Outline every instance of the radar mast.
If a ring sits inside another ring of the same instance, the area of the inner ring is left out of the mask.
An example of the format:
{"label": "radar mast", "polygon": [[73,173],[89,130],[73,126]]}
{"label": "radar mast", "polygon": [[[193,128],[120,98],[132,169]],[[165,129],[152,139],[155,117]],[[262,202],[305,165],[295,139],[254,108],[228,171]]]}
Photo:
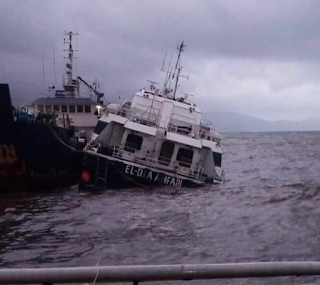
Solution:
{"label": "radar mast", "polygon": [[68,39],[64,38],[64,44],[68,44],[69,48],[67,50],[63,50],[68,52],[68,56],[64,58],[66,58],[66,68],[67,82],[64,81],[64,88],[66,92],[68,92],[70,97],[73,97],[78,98],[79,96],[79,85],[77,79],[73,78],[73,69],[74,51],[78,51],[73,49],[72,42],[72,37],[75,35],[79,35],[78,33],[74,33],[71,31],[65,31],[64,34],[67,38]]}
{"label": "radar mast", "polygon": [[[168,69],[167,71],[163,70],[164,64],[166,58],[166,54],[161,70],[167,73],[166,80],[165,78],[164,86],[163,90],[164,94],[169,94],[173,91],[173,99],[175,99],[178,86],[179,78],[182,77],[189,79],[189,76],[181,75],[182,67],[180,63],[181,54],[186,46],[186,43],[185,45],[183,40],[180,45],[177,46],[178,54],[177,60],[173,71],[173,66],[171,70],[170,70],[172,55],[171,56],[169,64]],[[170,84],[170,80],[175,80],[174,83],[174,89],[171,89]],[[168,87],[169,84],[169,89]]]}

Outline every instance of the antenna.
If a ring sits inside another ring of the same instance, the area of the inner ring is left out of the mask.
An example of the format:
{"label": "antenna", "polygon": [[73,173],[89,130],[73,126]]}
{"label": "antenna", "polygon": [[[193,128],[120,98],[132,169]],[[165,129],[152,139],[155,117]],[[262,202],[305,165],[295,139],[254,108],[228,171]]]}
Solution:
{"label": "antenna", "polygon": [[166,94],[167,92],[166,93],[167,89],[167,85],[169,82],[169,77],[171,73],[169,72],[170,68],[173,55],[173,53],[171,53],[171,55],[170,60],[168,65],[168,69],[167,71],[163,70],[161,71],[166,72],[166,76],[163,89],[163,93]]}
{"label": "antenna", "polygon": [[[161,71],[163,71],[167,73],[166,78],[164,83],[163,92],[165,94],[167,94],[173,91],[173,99],[175,99],[177,89],[179,85],[178,86],[179,77],[184,77],[182,78],[190,79],[189,78],[188,74],[187,76],[181,74],[182,67],[180,64],[180,60],[181,54],[186,46],[183,40],[181,44],[177,46],[178,54],[177,60],[173,70],[173,66],[171,69],[171,62],[173,54],[171,54],[170,62],[169,63],[168,69],[167,71],[163,70],[164,64],[165,63],[163,63]],[[171,89],[170,84],[170,79],[175,81],[175,85],[173,90],[170,90]],[[168,88],[168,84],[169,85],[169,91]]]}
{"label": "antenna", "polygon": [[65,92],[66,92],[72,97],[78,98],[79,96],[79,83],[78,79],[74,78],[73,77],[73,68],[74,52],[78,50],[73,49],[73,36],[78,35],[80,34],[76,33],[78,32],[74,33],[71,31],[65,31],[64,34],[67,38],[64,38],[64,44],[68,44],[68,48],[69,49],[63,50],[67,52],[67,57],[63,57],[66,59],[66,68],[67,82],[64,81],[64,86]]}
{"label": "antenna", "polygon": [[165,54],[165,55],[161,69],[162,72],[164,70],[164,66],[167,54],[167,50]]}
{"label": "antenna", "polygon": [[56,84],[56,73],[55,58],[55,42],[53,37],[53,57],[54,71],[54,87]]}
{"label": "antenna", "polygon": [[149,80],[146,81],[152,84],[150,84],[150,89],[151,91],[155,90],[155,85],[158,85],[159,83]]}
{"label": "antenna", "polygon": [[42,53],[42,62],[43,76],[43,80],[45,83],[45,74],[44,61],[44,57]]}
{"label": "antenna", "polygon": [[[76,19],[74,17],[74,21],[76,34],[78,34],[77,25]],[[76,38],[76,49],[78,49],[78,38]]]}
{"label": "antenna", "polygon": [[73,71],[73,61],[74,57],[73,55],[74,51],[78,51],[74,49],[73,50],[72,41],[72,37],[75,35],[79,35],[78,33],[74,33],[71,31],[66,31],[65,30],[64,35],[68,36],[68,40],[64,39],[64,44],[68,44],[69,46],[70,47],[66,50],[63,51],[68,51],[68,57],[64,57],[67,58],[66,69],[67,76],[69,85],[72,85]]}
{"label": "antenna", "polygon": [[174,91],[174,93],[173,95],[175,100],[175,97],[178,85],[178,81],[180,76],[180,73],[182,69],[182,66],[180,66],[180,58],[181,54],[186,46],[184,43],[184,41],[182,41],[182,43],[177,47],[178,51],[178,57],[176,62],[174,74],[172,75],[172,79],[174,79],[174,75],[176,74],[176,79]]}

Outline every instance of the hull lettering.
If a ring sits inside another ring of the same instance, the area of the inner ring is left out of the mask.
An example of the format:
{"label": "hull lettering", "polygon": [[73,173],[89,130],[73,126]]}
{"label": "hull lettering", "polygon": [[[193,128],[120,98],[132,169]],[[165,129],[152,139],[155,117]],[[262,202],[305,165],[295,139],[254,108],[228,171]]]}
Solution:
{"label": "hull lettering", "polygon": [[126,165],[125,169],[125,173],[128,174],[130,173],[130,165]]}
{"label": "hull lettering", "polygon": [[147,180],[145,182],[150,181],[166,185],[173,187],[182,187],[183,181],[183,180],[178,178],[151,171],[151,170],[138,167],[130,165],[125,165],[124,169],[124,173],[128,175]]}

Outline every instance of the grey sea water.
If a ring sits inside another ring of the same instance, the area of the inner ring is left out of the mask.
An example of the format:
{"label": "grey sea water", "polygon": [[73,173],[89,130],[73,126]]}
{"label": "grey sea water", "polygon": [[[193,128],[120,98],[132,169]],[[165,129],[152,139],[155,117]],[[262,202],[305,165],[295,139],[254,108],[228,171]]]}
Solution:
{"label": "grey sea water", "polygon": [[[97,193],[79,192],[77,186],[48,192],[0,193],[0,268],[71,266],[95,266],[100,259],[100,265],[172,264],[244,262],[255,261],[281,261],[320,260],[320,132],[302,133],[273,133],[225,134],[223,138],[224,157],[223,162],[226,172],[226,184],[192,189],[154,188],[135,188],[118,191],[112,190]],[[191,281],[187,284],[320,284],[320,277],[285,278]],[[170,282],[170,284],[185,284],[182,282]]]}

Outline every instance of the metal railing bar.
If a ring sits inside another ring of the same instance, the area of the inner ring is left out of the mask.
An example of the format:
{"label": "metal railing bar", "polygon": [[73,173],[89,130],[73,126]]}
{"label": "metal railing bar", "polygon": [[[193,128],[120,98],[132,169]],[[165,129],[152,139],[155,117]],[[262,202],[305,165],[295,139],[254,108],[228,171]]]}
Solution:
{"label": "metal railing bar", "polygon": [[[104,266],[98,267],[99,274],[96,283],[107,282],[131,282],[139,280],[139,282],[148,281],[190,280],[201,279],[219,279],[240,278],[263,277],[297,276],[320,275],[320,262],[312,261],[308,262],[271,262],[249,263],[211,264],[169,265],[151,265],[129,266]],[[97,266],[91,267],[48,268],[9,269],[0,269],[0,284],[30,284],[67,283],[92,282],[97,275]]]}

